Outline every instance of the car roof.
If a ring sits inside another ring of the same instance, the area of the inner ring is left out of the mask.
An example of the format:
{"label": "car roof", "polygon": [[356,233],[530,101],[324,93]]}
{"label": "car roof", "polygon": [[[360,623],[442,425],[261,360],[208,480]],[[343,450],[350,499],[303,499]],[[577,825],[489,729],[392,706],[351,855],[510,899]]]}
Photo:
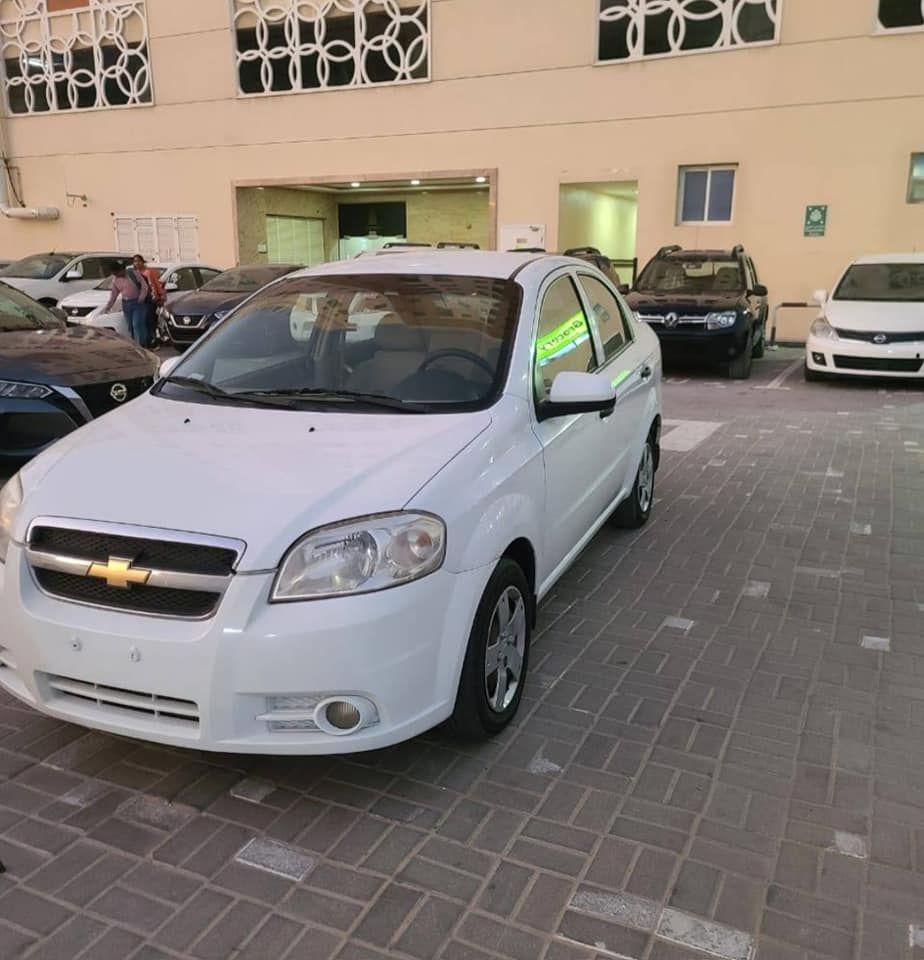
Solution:
{"label": "car roof", "polygon": [[853,264],[865,265],[876,264],[924,264],[924,253],[897,253],[891,254],[872,255],[861,257],[853,261]]}
{"label": "car roof", "polygon": [[546,260],[550,268],[575,265],[575,258],[545,254],[465,250],[438,250],[423,248],[406,248],[400,255],[351,259],[322,265],[297,271],[296,277],[361,274],[411,274],[485,277],[499,279],[509,279],[524,267]]}

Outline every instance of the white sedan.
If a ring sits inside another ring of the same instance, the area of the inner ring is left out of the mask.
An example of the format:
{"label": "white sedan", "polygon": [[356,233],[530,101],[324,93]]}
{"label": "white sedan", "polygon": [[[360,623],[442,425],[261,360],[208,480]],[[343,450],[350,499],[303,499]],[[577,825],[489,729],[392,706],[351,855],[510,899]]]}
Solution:
{"label": "white sedan", "polygon": [[[46,714],[113,733],[204,750],[274,754],[340,753],[380,748],[409,738],[447,720],[460,735],[485,738],[503,729],[516,713],[523,691],[537,606],[608,518],[623,528],[643,526],[652,508],[661,419],[661,361],[658,340],[645,324],[638,324],[612,284],[591,265],[564,257],[480,252],[426,252],[329,265],[292,274],[255,294],[183,357],[171,359],[152,392],[65,438],[22,470],[0,493],[0,687]],[[351,316],[356,305],[367,314],[370,300],[383,311],[372,337]]]}
{"label": "white sedan", "polygon": [[860,258],[848,267],[830,296],[823,290],[816,292],[815,299],[822,307],[822,314],[812,324],[806,346],[805,378],[811,381],[825,379],[832,375],[845,376],[924,378],[924,254],[896,254]]}
{"label": "white sedan", "polygon": [[[130,337],[120,303],[111,311],[105,312],[111,290],[112,276],[97,283],[93,288],[75,293],[61,300],[59,306],[71,323],[112,330],[126,337]],[[150,268],[156,271],[164,287],[168,302],[183,293],[196,290],[221,273],[221,269],[190,262],[172,262],[163,265],[149,264]]]}

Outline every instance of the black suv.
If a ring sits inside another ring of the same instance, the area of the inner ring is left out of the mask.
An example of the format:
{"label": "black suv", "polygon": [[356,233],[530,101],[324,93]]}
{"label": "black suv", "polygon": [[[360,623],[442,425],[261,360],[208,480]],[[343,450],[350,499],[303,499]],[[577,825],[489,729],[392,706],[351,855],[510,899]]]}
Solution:
{"label": "black suv", "polygon": [[669,246],[661,249],[642,271],[627,299],[632,310],[658,334],[665,358],[695,358],[724,364],[731,378],[744,380],[751,375],[752,359],[762,357],[765,349],[769,306],[767,288],[759,282],[753,260],[740,245],[730,251],[712,250],[685,250],[679,246]]}

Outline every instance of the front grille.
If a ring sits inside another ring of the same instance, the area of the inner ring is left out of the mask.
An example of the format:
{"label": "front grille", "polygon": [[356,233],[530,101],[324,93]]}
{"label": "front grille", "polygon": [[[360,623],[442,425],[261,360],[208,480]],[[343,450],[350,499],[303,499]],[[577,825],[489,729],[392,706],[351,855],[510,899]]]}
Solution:
{"label": "front grille", "polygon": [[194,701],[103,685],[50,674],[42,674],[38,677],[51,692],[50,701],[69,701],[77,705],[95,707],[100,713],[115,716],[131,715],[135,718],[149,719],[161,725],[194,729],[199,726],[199,707]]}
{"label": "front grille", "polygon": [[185,344],[193,343],[197,341],[202,334],[203,330],[190,327],[186,328],[170,326],[169,331],[169,335],[174,342]]}
{"label": "front grille", "polygon": [[[872,343],[879,345],[887,345],[897,343],[905,343],[924,342],[924,331],[920,331],[889,333],[878,331],[869,332],[865,331],[858,331],[841,328],[834,328],[841,339]],[[876,337],[883,337],[886,339],[877,341]]]}
{"label": "front grille", "polygon": [[132,585],[125,589],[110,587],[104,580],[37,568],[33,568],[37,583],[45,592],[61,599],[116,610],[164,617],[188,619],[203,619],[213,614],[221,598],[220,594],[195,591]]}
{"label": "front grille", "polygon": [[[180,540],[146,538],[111,532],[104,526],[95,530],[78,530],[55,525],[53,521],[40,521],[30,530],[27,555],[36,584],[45,593],[58,599],[118,611],[177,619],[204,619],[214,615],[232,578],[244,545],[231,540],[213,544]],[[117,558],[128,562],[127,573],[134,571],[139,582],[107,575],[109,571],[118,570]],[[94,565],[105,567],[104,571],[93,569]]]}
{"label": "front grille", "polygon": [[231,549],[201,544],[154,540],[48,526],[35,526],[31,532],[29,545],[34,550],[103,563],[113,556],[131,558],[135,566],[214,576],[231,576],[237,561],[237,552]]}
{"label": "front grille", "polygon": [[[677,320],[677,326],[704,326],[706,322],[706,315],[678,315]],[[656,314],[638,314],[641,320],[653,326],[664,326],[668,329],[674,329],[665,326],[665,315]]]}
{"label": "front grille", "polygon": [[76,425],[65,413],[41,413],[0,414],[0,449],[6,452],[30,451],[50,443],[76,430]]}
{"label": "front grille", "polygon": [[833,359],[836,367],[841,369],[877,372],[904,373],[911,374],[919,372],[924,364],[924,360],[916,358],[908,359],[854,357],[835,354]]}
{"label": "front grille", "polygon": [[[76,387],[76,391],[87,406],[94,418],[102,415],[141,395],[153,385],[153,377],[144,378],[127,380],[116,380],[105,383]],[[114,400],[111,394],[113,387],[117,384],[123,384],[127,390],[127,398],[120,403]]]}
{"label": "front grille", "polygon": [[81,318],[89,316],[96,308],[95,306],[89,306],[87,307],[69,307],[65,309],[65,313],[68,318]]}

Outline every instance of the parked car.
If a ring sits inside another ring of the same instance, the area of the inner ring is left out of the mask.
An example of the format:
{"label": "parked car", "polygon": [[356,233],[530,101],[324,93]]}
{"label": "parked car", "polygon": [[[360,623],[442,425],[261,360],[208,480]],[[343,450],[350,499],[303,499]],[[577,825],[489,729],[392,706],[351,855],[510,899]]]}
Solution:
{"label": "parked car", "polygon": [[0,463],[23,462],[89,421],[137,397],[152,385],[159,359],[108,331],[69,327],[44,306],[4,283],[0,283]]}
{"label": "parked car", "polygon": [[812,324],[806,345],[805,379],[811,381],[825,379],[834,375],[922,377],[924,369],[924,254],[894,254],[860,258],[847,267],[830,296],[826,290],[817,290],[815,297],[823,312]]}
{"label": "parked car", "polygon": [[171,303],[162,313],[167,335],[171,343],[179,352],[183,352],[217,322],[221,320],[246,299],[268,283],[300,268],[291,264],[262,264],[232,268],[221,273],[202,285],[198,291],[183,294]]}
{"label": "parked car", "polygon": [[3,281],[9,285],[15,287],[46,306],[57,306],[61,299],[78,291],[90,289],[110,275],[113,263],[125,260],[124,256],[117,253],[69,253],[51,252],[32,255],[12,264],[3,271]]}
{"label": "parked car", "polygon": [[[0,494],[0,603],[5,661],[0,687],[53,717],[128,736],[205,750],[269,754],[344,753],[378,748],[407,739],[448,719],[457,734],[489,737],[511,722],[522,696],[537,605],[607,519],[636,529],[649,519],[659,455],[661,372],[659,342],[597,269],[568,258],[476,252],[427,252],[330,264],[281,279],[246,302],[183,357],[164,362],[161,379],[149,395],[65,440],[26,467]],[[357,336],[350,309],[367,307],[388,304],[370,342]]]}
{"label": "parked car", "polygon": [[642,271],[627,299],[631,307],[659,336],[666,362],[673,358],[689,358],[723,364],[732,379],[745,379],[751,376],[752,360],[764,356],[769,306],[767,289],[759,280],[753,259],[741,245],[731,250],[686,250],[677,245],[661,248]]}
{"label": "parked car", "polygon": [[[111,275],[90,289],[76,293],[61,300],[59,306],[69,321],[94,327],[110,329],[126,337],[130,337],[119,300],[112,311],[105,312],[111,290],[112,280]],[[188,262],[174,262],[163,265],[149,264],[148,268],[156,271],[165,289],[167,307],[185,293],[199,289],[222,272],[219,268]]]}
{"label": "parked car", "polygon": [[5,258],[0,258],[0,275],[2,275],[6,269],[12,265],[16,261],[11,259]]}
{"label": "parked car", "polygon": [[616,269],[611,258],[605,255],[597,247],[585,246],[587,247],[572,248],[564,251],[563,256],[571,256],[592,263],[608,277],[612,283],[617,286],[621,293],[628,294],[630,290],[630,284],[625,284]]}

